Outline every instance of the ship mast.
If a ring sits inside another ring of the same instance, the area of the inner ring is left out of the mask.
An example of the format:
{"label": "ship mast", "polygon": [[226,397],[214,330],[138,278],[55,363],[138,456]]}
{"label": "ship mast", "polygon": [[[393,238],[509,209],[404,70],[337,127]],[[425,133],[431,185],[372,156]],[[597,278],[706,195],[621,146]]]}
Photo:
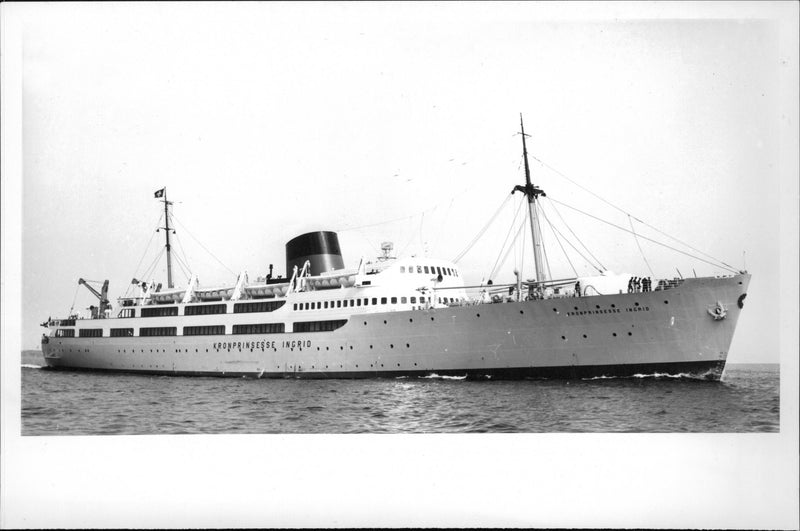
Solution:
{"label": "ship mast", "polygon": [[519,185],[515,186],[511,193],[519,191],[525,194],[528,200],[529,206],[529,215],[534,255],[536,281],[541,282],[545,280],[544,266],[542,258],[541,247],[542,238],[538,218],[538,213],[537,200],[539,196],[546,196],[543,190],[537,187],[531,183],[526,141],[526,137],[522,117],[520,113],[520,121],[526,181],[525,186]]}
{"label": "ship mast", "polygon": [[171,229],[169,223],[169,206],[173,204],[167,200],[166,187],[161,190],[164,204],[165,214],[165,227],[160,227],[166,231],[166,242],[167,274],[168,288],[173,288],[172,273],[171,254],[170,235]]}

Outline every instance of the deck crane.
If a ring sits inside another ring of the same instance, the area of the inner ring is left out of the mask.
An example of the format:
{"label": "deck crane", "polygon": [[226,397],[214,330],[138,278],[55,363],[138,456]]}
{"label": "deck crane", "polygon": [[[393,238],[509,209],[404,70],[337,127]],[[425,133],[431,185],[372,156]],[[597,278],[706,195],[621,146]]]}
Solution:
{"label": "deck crane", "polygon": [[90,306],[91,314],[92,319],[98,319],[105,318],[106,310],[111,310],[111,305],[107,299],[109,282],[108,279],[104,281],[100,292],[99,292],[87,283],[96,281],[87,281],[80,277],[78,284],[83,285],[95,296],[99,299],[100,303],[99,307],[95,306]]}

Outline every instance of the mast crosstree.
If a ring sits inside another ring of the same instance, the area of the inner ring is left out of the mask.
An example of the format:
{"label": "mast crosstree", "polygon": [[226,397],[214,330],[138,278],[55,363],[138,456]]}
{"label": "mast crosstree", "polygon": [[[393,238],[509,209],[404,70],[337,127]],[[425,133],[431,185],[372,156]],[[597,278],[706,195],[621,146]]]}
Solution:
{"label": "mast crosstree", "polygon": [[519,191],[526,195],[529,205],[529,215],[534,255],[535,269],[535,281],[540,282],[546,280],[544,270],[544,266],[541,247],[542,243],[541,231],[538,218],[538,210],[537,201],[539,196],[546,196],[545,192],[540,188],[536,187],[531,181],[529,164],[526,143],[526,136],[523,123],[522,114],[520,114],[520,121],[525,171],[526,182],[524,186],[520,185],[515,186],[511,193]]}

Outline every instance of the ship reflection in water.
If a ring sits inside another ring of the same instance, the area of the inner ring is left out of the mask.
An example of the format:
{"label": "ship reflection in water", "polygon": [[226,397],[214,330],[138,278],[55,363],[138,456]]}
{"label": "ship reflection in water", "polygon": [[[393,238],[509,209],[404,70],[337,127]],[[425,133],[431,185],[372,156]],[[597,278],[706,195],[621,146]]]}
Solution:
{"label": "ship reflection in water", "polygon": [[779,365],[729,365],[721,382],[665,377],[641,377],[593,380],[472,381],[454,378],[401,378],[354,380],[243,379],[193,378],[83,372],[53,372],[39,370],[33,357],[22,369],[22,435],[162,434],[377,433],[482,433],[613,432],[779,432]]}

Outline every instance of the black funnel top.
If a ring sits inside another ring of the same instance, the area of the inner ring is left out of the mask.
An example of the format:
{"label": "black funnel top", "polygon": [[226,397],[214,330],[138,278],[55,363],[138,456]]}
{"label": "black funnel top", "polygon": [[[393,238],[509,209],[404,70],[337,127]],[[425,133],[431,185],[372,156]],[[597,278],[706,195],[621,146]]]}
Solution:
{"label": "black funnel top", "polygon": [[330,231],[318,231],[308,233],[295,237],[286,244],[286,267],[287,277],[291,277],[294,265],[297,265],[298,269],[302,269],[304,262],[309,259],[311,265],[311,274],[315,275],[332,270],[343,269],[344,265],[341,253],[337,233]]}

